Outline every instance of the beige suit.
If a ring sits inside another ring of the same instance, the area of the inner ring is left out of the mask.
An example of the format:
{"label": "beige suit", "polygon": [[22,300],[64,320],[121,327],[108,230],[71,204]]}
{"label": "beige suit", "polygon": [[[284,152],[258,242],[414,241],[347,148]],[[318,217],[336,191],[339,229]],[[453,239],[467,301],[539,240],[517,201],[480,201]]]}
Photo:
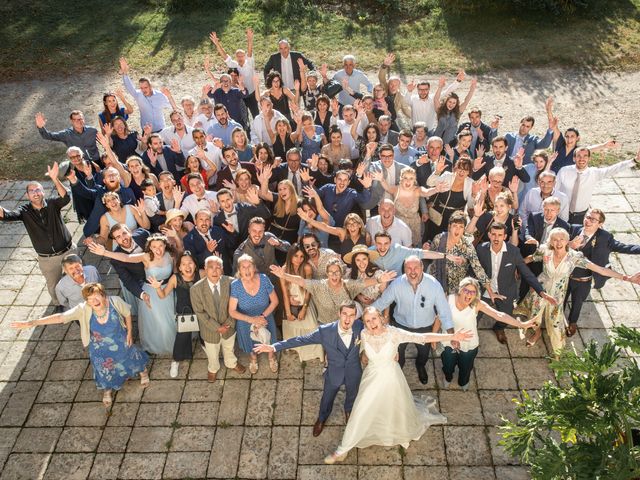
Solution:
{"label": "beige suit", "polygon": [[[236,335],[235,328],[235,319],[229,316],[228,309],[230,294],[230,285],[233,278],[226,276],[222,276],[219,281],[218,286],[220,290],[220,300],[216,302],[206,277],[202,279],[192,286],[190,290],[190,296],[193,309],[197,317],[200,329],[200,335],[205,343],[205,351],[208,358],[208,372],[215,373],[220,369],[219,356],[221,348],[226,368],[234,369],[237,365],[237,359],[234,353],[235,339]],[[224,325],[230,326],[228,330],[222,335],[217,330]]]}

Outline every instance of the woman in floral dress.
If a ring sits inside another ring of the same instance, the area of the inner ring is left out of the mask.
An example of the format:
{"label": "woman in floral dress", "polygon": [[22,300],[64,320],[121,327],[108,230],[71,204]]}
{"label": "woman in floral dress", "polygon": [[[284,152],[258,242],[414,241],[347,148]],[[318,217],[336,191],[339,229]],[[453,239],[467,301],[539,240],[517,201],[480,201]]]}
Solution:
{"label": "woman in floral dress", "polygon": [[[627,281],[634,281],[631,277],[607,268],[596,265],[584,257],[582,253],[572,249],[569,243],[569,234],[563,228],[553,228],[550,233],[547,243],[540,246],[536,252],[525,259],[526,262],[543,261],[543,272],[538,277],[546,292],[556,299],[558,305],[554,306],[531,290],[514,311],[514,316],[520,315],[529,318],[539,325],[544,321],[554,354],[565,346],[565,330],[567,326],[563,305],[571,273],[576,268],[585,268],[605,276]],[[527,340],[527,346],[533,346],[540,338],[542,331],[538,326],[533,335]]]}
{"label": "woman in floral dress", "polygon": [[15,322],[9,325],[13,328],[29,328],[39,325],[47,325],[67,323],[75,320],[79,322],[81,338],[84,347],[88,347],[89,355],[97,388],[103,391],[103,403],[108,409],[112,403],[112,391],[121,389],[126,380],[140,373],[142,388],[148,386],[149,379],[146,367],[149,359],[146,353],[133,343],[133,333],[130,306],[116,296],[107,296],[103,285],[96,283],[89,283],[82,288],[84,302],[61,314],[55,314],[40,319],[23,322]]}

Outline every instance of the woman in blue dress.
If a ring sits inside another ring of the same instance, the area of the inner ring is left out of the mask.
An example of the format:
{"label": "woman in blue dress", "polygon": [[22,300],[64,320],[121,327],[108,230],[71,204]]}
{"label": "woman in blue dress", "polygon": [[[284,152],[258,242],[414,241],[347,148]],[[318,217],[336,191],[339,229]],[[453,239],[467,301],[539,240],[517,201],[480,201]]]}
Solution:
{"label": "woman in blue dress", "polygon": [[[172,354],[176,333],[174,291],[167,294],[165,298],[160,298],[155,288],[147,280],[143,287],[143,291],[149,294],[150,299],[149,304],[140,300],[138,304],[138,325],[142,347],[149,353],[158,354]],[[144,263],[146,279],[153,278],[162,283],[166,283],[173,273],[174,261],[172,257],[173,251],[165,235],[155,234],[148,237],[143,253],[128,255],[124,253],[107,251],[103,246],[96,243],[89,243],[89,248],[92,253],[125,262],[132,263]]]}
{"label": "woman in blue dress", "polygon": [[[101,128],[104,128],[104,125],[110,124],[115,117],[120,117],[127,121],[130,114],[132,114],[134,110],[132,105],[127,100],[122,89],[117,89],[114,93],[110,92],[103,95],[103,111],[99,115],[99,123]],[[123,102],[124,108],[119,106],[118,99]]]}
{"label": "woman in blue dress", "polygon": [[327,142],[323,128],[314,124],[312,115],[306,111],[302,113],[298,112],[295,116],[297,124],[297,130],[291,137],[300,145],[301,151],[302,161],[306,162],[311,158],[313,154],[320,154],[321,149]]}
{"label": "woman in blue dress", "polygon": [[92,367],[97,388],[103,391],[103,403],[108,409],[112,403],[112,391],[121,389],[126,380],[140,373],[141,387],[145,388],[150,384],[147,371],[148,355],[133,343],[132,323],[129,305],[117,296],[107,296],[103,285],[96,283],[87,283],[81,291],[85,301],[72,309],[60,314],[51,315],[40,319],[23,322],[13,322],[11,328],[28,328],[40,325],[62,324],[75,320],[79,322],[82,343],[84,347],[88,347],[89,357]]}
{"label": "woman in blue dress", "polygon": [[[257,354],[253,352],[253,347],[260,343],[273,343],[277,339],[276,327],[273,313],[278,304],[278,298],[273,285],[266,275],[258,273],[253,258],[245,253],[237,261],[238,270],[237,279],[232,282],[230,288],[229,315],[237,320],[236,327],[238,345],[243,352],[250,354],[250,371],[253,375],[258,372]],[[269,351],[269,363],[271,371],[275,373],[278,371],[278,363],[274,353]],[[266,327],[270,335],[269,340],[259,336],[264,334],[262,327]],[[257,338],[261,341],[255,341],[252,337]]]}

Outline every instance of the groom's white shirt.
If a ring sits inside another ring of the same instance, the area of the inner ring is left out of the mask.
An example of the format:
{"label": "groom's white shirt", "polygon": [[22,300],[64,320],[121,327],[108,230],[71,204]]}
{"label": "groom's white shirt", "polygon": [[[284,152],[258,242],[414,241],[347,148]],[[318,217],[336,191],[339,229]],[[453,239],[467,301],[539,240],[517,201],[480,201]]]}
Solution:
{"label": "groom's white shirt", "polygon": [[350,344],[351,344],[352,334],[352,330],[345,331],[338,326],[338,332],[341,339],[345,346],[345,347],[349,348]]}

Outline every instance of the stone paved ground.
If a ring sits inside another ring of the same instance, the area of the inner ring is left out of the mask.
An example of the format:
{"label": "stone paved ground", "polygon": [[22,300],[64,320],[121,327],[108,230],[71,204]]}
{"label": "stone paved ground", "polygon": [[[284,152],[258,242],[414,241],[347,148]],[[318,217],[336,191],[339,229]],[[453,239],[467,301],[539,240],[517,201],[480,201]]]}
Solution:
{"label": "stone paved ground", "polygon": [[[501,416],[515,417],[511,400],[521,389],[536,390],[545,381],[555,381],[547,365],[548,341],[529,350],[518,340],[516,330],[508,330],[509,347],[498,344],[487,323],[482,323],[481,348],[468,393],[454,387],[444,391],[439,358],[429,363],[430,381],[426,388],[419,383],[414,368],[405,368],[411,389],[422,390],[438,399],[441,411],[449,418],[449,425],[431,428],[404,453],[397,448],[371,448],[352,452],[342,466],[324,466],[322,460],[339,442],[344,423],[341,408],[336,408],[320,438],[312,438],[311,431],[318,407],[322,384],[319,364],[313,362],[303,367],[294,354],[282,354],[280,374],[273,375],[264,363],[255,377],[221,371],[222,380],[210,385],[206,380],[206,362],[200,348],[191,364],[182,364],[178,379],[168,378],[170,358],[155,358],[151,370],[152,386],[143,392],[133,380],[117,394],[111,415],[106,415],[94,385],[86,353],[82,348],[77,325],[51,326],[17,332],[8,328],[9,322],[51,314],[48,296],[28,239],[21,224],[0,225],[0,479],[99,479],[184,478],[357,479],[523,479],[528,478],[527,471],[495,445]],[[612,281],[601,291],[594,291],[592,301],[586,305],[574,345],[580,349],[584,341],[605,339],[611,326],[622,323],[639,328],[638,287]],[[633,172],[603,182],[593,200],[608,212],[607,225],[623,241],[640,243],[640,190],[636,187],[640,174]],[[24,182],[0,184],[0,204],[11,209],[23,198]],[[640,258],[626,255],[622,264],[614,257],[613,266],[628,273],[640,270]],[[111,292],[117,292],[117,282],[106,260],[97,264]],[[81,230],[68,211],[69,227],[79,239]],[[98,259],[87,253],[85,259],[94,265]]]}

